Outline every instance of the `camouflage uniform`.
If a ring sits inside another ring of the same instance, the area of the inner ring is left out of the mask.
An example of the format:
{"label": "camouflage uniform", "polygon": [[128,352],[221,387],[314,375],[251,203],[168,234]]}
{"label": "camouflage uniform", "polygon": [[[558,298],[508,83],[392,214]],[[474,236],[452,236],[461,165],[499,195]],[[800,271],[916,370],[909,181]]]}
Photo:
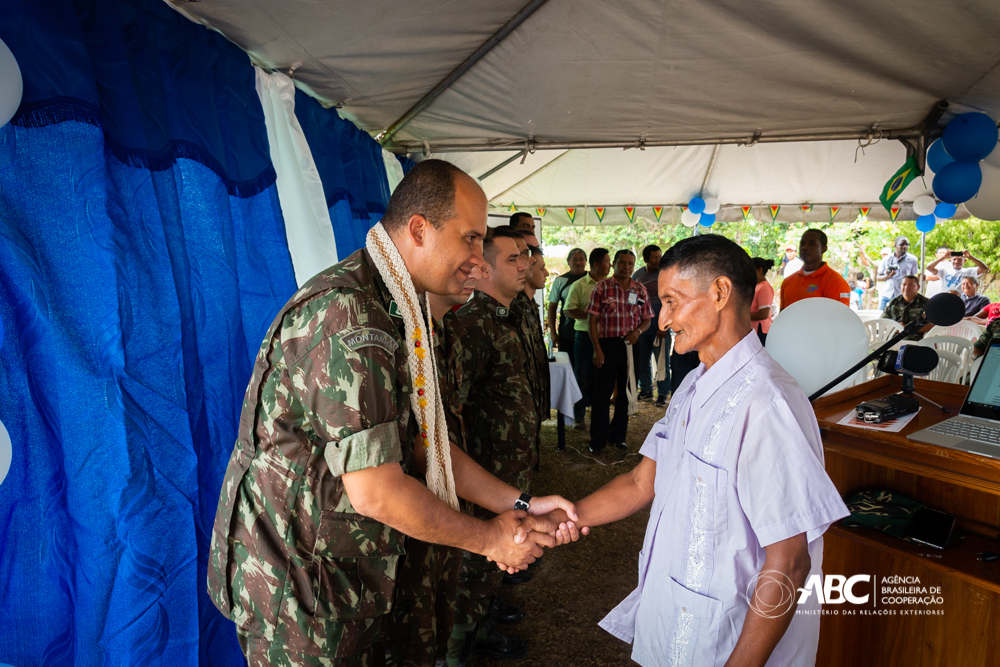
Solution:
{"label": "camouflage uniform", "polygon": [[225,477],[213,532],[208,574],[209,595],[222,613],[235,622],[251,667],[322,665],[376,665],[384,662],[384,622],[392,604],[398,559],[404,551],[404,536],[390,527],[357,513],[343,489],[342,474],[397,461],[408,473],[417,429],[409,409],[409,385],[403,321],[388,314],[394,311],[391,297],[363,249],[304,284],[278,314],[261,346],[244,402],[236,444]]}
{"label": "camouflage uniform", "polygon": [[984,354],[988,349],[993,338],[1000,335],[1000,319],[996,319],[988,323],[980,337],[975,341],[974,346],[978,351],[979,354]]}
{"label": "camouflage uniform", "polygon": [[538,413],[544,421],[550,410],[550,377],[542,323],[538,306],[525,292],[520,292],[511,305],[519,309],[522,323],[522,338],[532,358],[532,369],[529,375],[535,394]]}
{"label": "camouflage uniform", "polygon": [[[531,376],[536,362],[523,339],[527,325],[523,320],[523,309],[513,303],[510,309],[483,292],[477,291],[472,299],[458,311],[458,318],[466,330],[464,364],[466,378],[460,390],[468,453],[481,466],[501,480],[525,492],[529,490],[531,475],[537,459],[535,444],[539,427],[538,396]],[[482,556],[464,552],[456,601],[455,632],[465,631],[485,620],[492,597],[502,581],[503,572]],[[488,519],[495,515],[486,510],[476,507],[475,515]],[[449,654],[457,640],[454,633],[449,646]]]}
{"label": "camouflage uniform", "polygon": [[[912,302],[907,303],[902,295],[893,298],[887,305],[881,317],[902,323],[904,326],[917,319],[923,317],[928,298],[918,293]],[[919,332],[906,337],[907,340],[919,340],[923,338],[924,334]]]}
{"label": "camouflage uniform", "polygon": [[[390,645],[387,655],[387,665],[410,667],[433,667],[437,654],[443,652],[454,616],[454,602],[462,553],[461,549],[431,544],[411,538],[407,540],[407,552],[400,563],[395,598],[391,615],[392,627],[388,634]],[[463,445],[461,414],[458,391],[463,382],[462,365],[464,331],[455,314],[449,311],[435,328],[434,344],[442,397],[450,440],[459,446]]]}

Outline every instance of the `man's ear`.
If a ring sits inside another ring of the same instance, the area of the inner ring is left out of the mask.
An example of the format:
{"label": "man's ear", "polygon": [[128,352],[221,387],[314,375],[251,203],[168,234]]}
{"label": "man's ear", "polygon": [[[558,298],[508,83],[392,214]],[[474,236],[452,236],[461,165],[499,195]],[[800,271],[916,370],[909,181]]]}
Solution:
{"label": "man's ear", "polygon": [[710,288],[710,292],[714,300],[717,311],[721,311],[733,297],[733,283],[727,276],[718,276],[713,282]]}
{"label": "man's ear", "polygon": [[415,214],[410,217],[406,226],[407,233],[411,240],[414,246],[419,247],[423,246],[426,241],[426,234],[429,223],[423,215]]}

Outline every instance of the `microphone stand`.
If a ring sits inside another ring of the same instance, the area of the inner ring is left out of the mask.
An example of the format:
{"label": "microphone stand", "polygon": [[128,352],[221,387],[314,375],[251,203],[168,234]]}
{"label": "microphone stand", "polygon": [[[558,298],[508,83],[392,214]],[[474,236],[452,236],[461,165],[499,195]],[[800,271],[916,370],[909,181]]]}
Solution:
{"label": "microphone stand", "polygon": [[[923,316],[906,325],[899,332],[874,351],[836,378],[809,396],[810,402],[815,400],[832,388],[858,371],[869,363],[881,357],[883,353],[904,338],[917,332],[924,326],[929,323]],[[914,392],[912,376],[904,374],[904,384],[902,393],[913,394],[948,413],[948,409]]]}

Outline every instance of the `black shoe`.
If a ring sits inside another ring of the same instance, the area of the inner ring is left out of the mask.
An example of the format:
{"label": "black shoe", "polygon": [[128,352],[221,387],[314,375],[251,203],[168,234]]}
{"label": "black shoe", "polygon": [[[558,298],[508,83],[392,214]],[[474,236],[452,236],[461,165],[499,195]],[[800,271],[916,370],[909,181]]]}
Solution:
{"label": "black shoe", "polygon": [[523,657],[527,651],[526,643],[522,639],[515,637],[508,637],[500,634],[492,624],[488,624],[486,638],[475,641],[474,654],[501,659],[514,659]]}
{"label": "black shoe", "polygon": [[541,563],[542,557],[539,557],[533,562],[529,564],[529,569],[533,570],[534,569],[538,567]]}
{"label": "black shoe", "polygon": [[655,405],[658,407],[666,407],[667,405],[667,397],[662,395],[657,398]]}
{"label": "black shoe", "polygon": [[640,401],[653,400],[653,391],[640,391],[638,395],[638,400]]}
{"label": "black shoe", "polygon": [[502,584],[511,586],[526,583],[533,578],[533,573],[527,570],[523,570],[514,574],[504,574]]}
{"label": "black shoe", "polygon": [[628,450],[629,448],[628,444],[625,442],[616,442],[612,444],[616,448],[620,450]]}
{"label": "black shoe", "polygon": [[494,595],[489,612],[490,617],[494,622],[502,624],[511,625],[519,623],[526,617],[525,611],[505,600],[499,595]]}
{"label": "black shoe", "polygon": [[591,454],[596,456],[601,454],[603,452],[604,448],[604,447],[597,449],[592,445],[588,446],[588,450]]}

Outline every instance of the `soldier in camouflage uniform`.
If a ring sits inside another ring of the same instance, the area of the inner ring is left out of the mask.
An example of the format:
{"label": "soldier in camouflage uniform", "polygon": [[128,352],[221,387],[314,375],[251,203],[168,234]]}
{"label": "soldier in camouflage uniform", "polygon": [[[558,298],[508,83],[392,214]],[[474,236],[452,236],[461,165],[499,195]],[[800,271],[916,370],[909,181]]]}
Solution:
{"label": "soldier in camouflage uniform", "polygon": [[[902,323],[904,326],[922,317],[928,300],[926,296],[919,294],[919,280],[914,276],[905,276],[901,284],[902,293],[890,301],[882,314],[882,318],[889,319]],[[923,338],[925,332],[931,329],[934,325],[928,324],[919,331],[906,337],[907,340],[919,340]]]}
{"label": "soldier in camouflage uniform", "polygon": [[[487,524],[453,510],[407,473],[426,456],[412,447],[419,431],[410,410],[406,338],[396,304],[364,248],[306,283],[280,311],[262,344],[244,402],[237,441],[224,480],[212,538],[208,572],[209,593],[216,606],[238,626],[238,637],[251,667],[382,664],[385,657],[384,625],[393,600],[398,559],[404,552],[404,535],[485,553],[499,562],[524,566],[555,540],[535,533],[518,545],[511,539],[525,513],[507,512],[521,492],[489,476],[456,447],[450,449],[458,495],[503,513]],[[413,290],[456,293],[481,259],[480,239],[485,232],[486,199],[476,182],[450,164],[431,159],[414,168],[395,191],[382,221],[409,272]],[[533,510],[543,512],[565,502],[552,496]],[[552,522],[536,521],[533,526],[551,530]]]}
{"label": "soldier in camouflage uniform", "polygon": [[[454,617],[454,604],[462,553],[460,549],[410,539],[407,543],[407,553],[400,564],[395,599],[392,611],[392,629],[389,634],[391,645],[387,654],[387,666],[430,667],[444,650]],[[441,389],[451,442],[464,448],[463,426],[461,419],[462,406],[458,399],[463,382],[462,366],[464,329],[451,310],[452,306],[464,304],[475,289],[476,279],[470,279],[459,295],[427,295],[435,322],[435,345]]]}
{"label": "soldier in camouflage uniform", "polygon": [[984,354],[989,347],[992,340],[1000,334],[1000,319],[993,319],[985,328],[983,332],[980,336],[974,343],[973,355],[977,357]]}
{"label": "soldier in camouflage uniform", "polygon": [[[480,281],[471,301],[458,310],[458,318],[466,330],[464,365],[467,380],[460,391],[468,454],[493,475],[527,493],[537,456],[535,446],[540,417],[535,386],[530,377],[536,363],[523,339],[530,330],[525,322],[523,308],[514,305],[515,296],[522,291],[527,261],[521,254],[513,234],[507,227],[492,229],[484,245],[488,278]],[[464,553],[460,573],[455,622],[448,650],[449,664],[455,663],[482,628],[493,596],[504,575],[479,555]],[[497,655],[515,657],[524,653],[523,641],[500,637],[501,643]],[[476,516],[489,518],[488,510],[476,509]]]}

